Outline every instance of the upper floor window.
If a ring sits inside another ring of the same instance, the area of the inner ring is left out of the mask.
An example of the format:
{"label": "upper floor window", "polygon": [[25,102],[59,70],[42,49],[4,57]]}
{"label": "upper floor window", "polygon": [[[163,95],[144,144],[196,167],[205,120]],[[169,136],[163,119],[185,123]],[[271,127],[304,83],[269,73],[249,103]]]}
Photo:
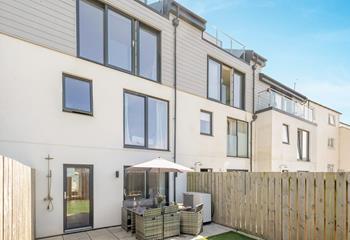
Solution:
{"label": "upper floor window", "polygon": [[107,39],[108,47],[108,64],[125,70],[131,73],[132,69],[132,60],[133,62],[132,51],[133,34],[132,25],[133,27],[132,19],[108,8],[108,32],[107,36],[108,40]]}
{"label": "upper floor window", "polygon": [[160,81],[160,32],[149,27],[137,20],[124,14],[113,8],[92,0],[79,0],[78,11],[78,56],[85,59],[140,76],[153,81]]}
{"label": "upper floor window", "polygon": [[234,119],[228,118],[227,123],[227,155],[231,157],[248,157],[248,123],[246,122]]}
{"label": "upper floor window", "polygon": [[337,125],[336,124],[336,117],[334,115],[330,114],[329,113],[328,122],[329,124],[333,126]]}
{"label": "upper floor window", "polygon": [[298,129],[297,136],[297,154],[298,160],[309,161],[310,159],[309,153],[310,141],[309,132],[304,130]]}
{"label": "upper floor window", "polygon": [[201,109],[200,116],[200,133],[204,135],[212,135],[212,114],[213,113],[202,110]]}
{"label": "upper floor window", "polygon": [[233,88],[234,94],[233,92],[234,99],[233,101],[234,107],[242,109],[245,109],[245,85],[244,74],[236,71],[234,73],[234,84]]}
{"label": "upper floor window", "polygon": [[328,138],[328,147],[330,148],[334,148],[335,146],[335,139],[333,138]]}
{"label": "upper floor window", "polygon": [[162,150],[168,150],[168,102],[166,101],[136,93],[124,92],[124,145],[127,147],[134,147],[151,149]]}
{"label": "upper floor window", "polygon": [[92,81],[68,75],[63,75],[63,111],[74,112],[92,115],[93,112],[92,107]]}
{"label": "upper floor window", "polygon": [[158,32],[142,24],[141,23],[139,30],[139,60],[138,65],[139,75],[148,79],[156,81],[159,77],[158,78],[159,72],[159,55],[158,51],[159,47],[159,36]]}
{"label": "upper floor window", "polygon": [[245,97],[245,93],[244,74],[240,73],[225,65],[211,58],[208,58],[208,98],[217,101],[219,101],[227,105],[242,109],[246,108],[244,103]]}
{"label": "upper floor window", "polygon": [[282,142],[285,144],[289,144],[289,126],[285,124],[283,124],[282,127]]}
{"label": "upper floor window", "polygon": [[208,59],[208,98],[213,99],[219,101],[221,101],[221,64],[211,59]]}
{"label": "upper floor window", "polygon": [[79,35],[79,43],[78,47],[79,51],[79,56],[99,63],[104,63],[104,9],[103,5],[87,0],[79,0]]}

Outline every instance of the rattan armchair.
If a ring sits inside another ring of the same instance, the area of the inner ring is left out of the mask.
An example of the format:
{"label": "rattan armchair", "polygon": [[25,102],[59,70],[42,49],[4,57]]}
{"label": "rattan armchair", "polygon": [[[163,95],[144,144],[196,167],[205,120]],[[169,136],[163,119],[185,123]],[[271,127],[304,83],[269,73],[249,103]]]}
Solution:
{"label": "rattan armchair", "polygon": [[180,215],[179,210],[177,205],[172,205],[174,206],[170,206],[164,207],[163,212],[163,222],[164,226],[163,231],[164,231],[163,235],[165,239],[166,238],[180,235]]}
{"label": "rattan armchair", "polygon": [[156,209],[145,210],[143,216],[139,215],[136,215],[136,238],[142,240],[159,240],[163,239],[163,218],[161,208],[154,208]]}
{"label": "rattan armchair", "polygon": [[181,215],[180,228],[181,233],[193,235],[197,235],[201,233],[203,228],[203,214],[202,212],[203,208],[203,204],[198,204],[193,211],[182,211],[180,215]]}

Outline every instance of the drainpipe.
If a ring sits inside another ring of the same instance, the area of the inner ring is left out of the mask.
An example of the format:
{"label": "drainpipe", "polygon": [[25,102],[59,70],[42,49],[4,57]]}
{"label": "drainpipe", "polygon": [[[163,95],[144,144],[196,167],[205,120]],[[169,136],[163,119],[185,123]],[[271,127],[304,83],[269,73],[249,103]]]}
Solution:
{"label": "drainpipe", "polygon": [[250,172],[254,171],[253,170],[253,123],[256,121],[257,117],[255,110],[255,75],[257,66],[256,61],[252,67],[253,75],[253,112],[252,121],[250,121]]}
{"label": "drainpipe", "polygon": [[[173,148],[174,153],[173,157],[174,159],[175,164],[176,163],[177,157],[177,147],[176,149],[177,134],[176,129],[177,131],[177,28],[179,24],[179,7],[177,4],[176,9],[176,18],[173,19],[174,33],[174,85],[173,83],[174,91],[174,150]],[[174,192],[174,202],[176,202],[176,181],[177,173],[174,173],[174,179],[173,177],[174,184],[173,188]]]}

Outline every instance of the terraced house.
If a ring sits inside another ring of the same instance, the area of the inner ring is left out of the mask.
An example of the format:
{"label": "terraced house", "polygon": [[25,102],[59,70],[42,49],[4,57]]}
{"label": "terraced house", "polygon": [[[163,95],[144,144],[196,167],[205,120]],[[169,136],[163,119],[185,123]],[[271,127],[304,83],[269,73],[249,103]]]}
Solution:
{"label": "terraced house", "polygon": [[[186,177],[182,175],[141,173],[124,175],[125,167],[161,156],[200,171],[336,171],[339,167],[339,139],[348,139],[346,133],[339,138],[339,113],[309,100],[301,94],[262,74],[266,59],[230,37],[222,40],[220,31],[210,32],[207,21],[174,1],[103,0],[18,0],[14,1],[0,1],[0,88],[0,153],[19,160],[36,169],[36,237],[45,237],[83,229],[121,225],[121,208],[124,197],[135,190],[141,191],[145,197],[153,197],[159,187],[157,182],[161,181],[160,191],[167,196],[168,201],[181,200],[186,184]],[[84,198],[81,211],[72,208],[71,202]]]}

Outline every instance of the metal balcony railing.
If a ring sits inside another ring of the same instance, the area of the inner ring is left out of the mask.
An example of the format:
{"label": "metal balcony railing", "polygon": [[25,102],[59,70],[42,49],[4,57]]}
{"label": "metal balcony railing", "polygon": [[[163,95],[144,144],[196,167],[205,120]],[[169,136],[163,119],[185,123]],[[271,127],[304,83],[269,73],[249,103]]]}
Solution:
{"label": "metal balcony railing", "polygon": [[167,0],[136,0],[136,1],[140,2],[157,12],[162,15],[166,14],[165,13],[166,3]]}
{"label": "metal balcony railing", "polygon": [[306,105],[299,102],[295,100],[293,100],[279,93],[278,93],[271,89],[267,90],[259,93],[257,97],[257,111],[266,109],[272,107],[293,115],[304,119],[309,121],[314,122],[314,114],[313,110],[307,107]]}
{"label": "metal balcony railing", "polygon": [[244,60],[245,60],[246,46],[228,34],[222,31],[216,27],[214,26],[209,26],[208,23],[206,29],[203,34],[203,38],[219,47],[233,55]]}

